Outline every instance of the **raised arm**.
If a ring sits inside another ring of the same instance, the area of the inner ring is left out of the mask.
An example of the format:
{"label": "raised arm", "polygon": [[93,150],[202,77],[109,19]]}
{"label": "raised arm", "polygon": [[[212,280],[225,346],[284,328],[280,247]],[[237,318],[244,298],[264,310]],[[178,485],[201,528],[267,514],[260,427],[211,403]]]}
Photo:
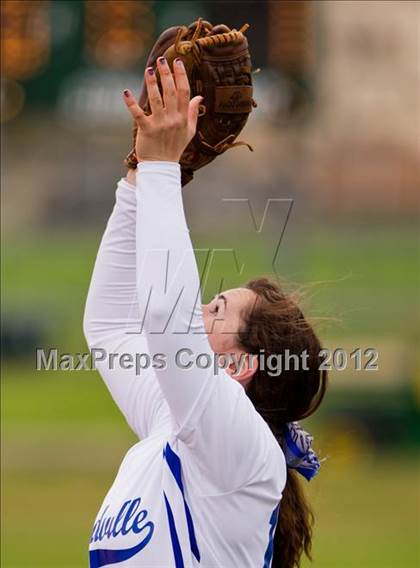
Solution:
{"label": "raised arm", "polygon": [[182,63],[174,66],[175,82],[166,63],[161,61],[158,65],[163,87],[163,100],[161,99],[154,74],[145,72],[152,114],[146,117],[129,91],[125,93],[126,102],[139,127],[136,150],[139,161],[137,180],[137,269],[139,305],[143,307],[140,316],[146,334],[150,352],[164,354],[166,365],[156,370],[156,375],[175,424],[174,434],[180,444],[177,449],[187,466],[199,470],[200,490],[206,492],[223,492],[236,489],[249,482],[266,467],[281,469],[284,465],[280,460],[268,460],[268,453],[278,446],[241,386],[223,370],[206,365],[186,367],[182,354],[190,354],[193,360],[200,356],[202,361],[212,361],[214,357],[205,330],[201,309],[200,280],[183,208],[179,160],[184,149],[194,132],[199,101],[193,100],[188,104],[188,88]]}
{"label": "raised arm", "polygon": [[[160,60],[159,67],[162,83],[165,87],[163,101],[159,91],[156,77],[152,69],[146,69],[145,77],[152,114],[146,117],[129,91],[124,92],[126,103],[132,114],[139,124],[139,133],[136,151],[139,161],[137,180],[137,250],[138,300],[142,309],[140,315],[147,336],[151,354],[163,352],[167,367],[159,376],[159,382],[178,426],[189,410],[197,397],[201,385],[200,378],[191,372],[177,373],[176,364],[177,351],[188,346],[189,328],[195,325],[195,331],[203,332],[201,316],[192,320],[194,305],[200,311],[199,281],[195,259],[183,210],[179,160],[184,149],[195,132],[200,97],[189,100],[189,86],[182,61],[174,60],[174,79],[166,62]],[[209,350],[207,336],[203,333],[194,337],[196,347],[202,343],[205,350]],[[191,383],[187,389],[180,386],[186,382]]]}
{"label": "raised arm", "polygon": [[164,353],[166,364],[157,374],[160,385],[178,426],[182,427],[203,387],[213,375],[213,369],[185,368],[188,358],[195,358],[200,354],[209,359],[213,356],[204,327],[201,306],[200,283],[194,254],[184,213],[182,199],[180,165],[173,162],[140,162],[138,169],[137,196],[138,202],[137,223],[138,294],[140,305],[145,306],[140,315],[146,332],[151,353]]}
{"label": "raised arm", "polygon": [[[140,316],[136,287],[136,187],[121,179],[117,188],[115,205],[106,227],[97,255],[86,304],[83,324],[85,336],[94,358],[98,359],[97,367],[115,401],[129,424],[139,437],[146,437],[168,413],[167,408],[152,367],[139,371],[139,365],[136,366],[136,354],[148,353],[148,347],[145,335],[138,335]],[[133,367],[129,368],[129,362],[121,366],[119,357],[125,354],[133,358]],[[139,362],[144,365],[144,356]]]}

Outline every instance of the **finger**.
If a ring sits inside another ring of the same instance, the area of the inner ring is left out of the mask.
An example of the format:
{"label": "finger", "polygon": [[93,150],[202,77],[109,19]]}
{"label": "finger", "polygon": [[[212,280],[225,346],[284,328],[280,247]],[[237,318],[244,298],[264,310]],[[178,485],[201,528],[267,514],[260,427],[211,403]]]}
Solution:
{"label": "finger", "polygon": [[188,115],[188,127],[191,137],[195,134],[196,130],[199,111],[199,106],[203,100],[203,96],[196,96],[189,102]]}
{"label": "finger", "polygon": [[177,94],[173,77],[167,61],[164,57],[160,57],[157,62],[163,93],[163,99],[165,108],[170,112],[177,111]]}
{"label": "finger", "polygon": [[125,102],[127,107],[133,118],[140,126],[143,125],[146,117],[142,109],[141,109],[131,91],[126,88],[123,93]]}
{"label": "finger", "polygon": [[174,62],[174,73],[176,85],[178,101],[178,110],[183,114],[187,116],[190,99],[190,87],[188,77],[183,62],[180,58],[176,58]]}
{"label": "finger", "polygon": [[156,75],[152,67],[148,67],[145,71],[145,80],[150,107],[153,115],[158,115],[162,113],[163,109],[163,105],[162,98],[158,86]]}

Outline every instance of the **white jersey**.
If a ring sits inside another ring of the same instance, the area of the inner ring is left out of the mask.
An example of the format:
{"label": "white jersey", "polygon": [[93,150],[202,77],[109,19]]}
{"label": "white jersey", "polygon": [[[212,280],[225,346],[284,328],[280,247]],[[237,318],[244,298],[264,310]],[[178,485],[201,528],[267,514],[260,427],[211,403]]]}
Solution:
{"label": "white jersey", "polygon": [[114,566],[118,568],[162,567],[269,568],[271,564],[273,541],[281,496],[286,480],[286,465],[282,450],[264,421],[255,410],[243,387],[223,370],[204,365],[188,367],[177,358],[182,349],[185,364],[189,354],[213,356],[203,324],[198,272],[183,209],[179,164],[167,162],[143,162],[138,167],[136,188],[123,179],[118,184],[116,202],[99,249],[85,311],[84,330],[90,348],[118,354],[147,354],[153,363],[138,373],[135,366],[124,368],[106,359],[98,364],[98,368],[114,399],[141,441],[129,450],[95,520],[89,547],[90,567]]}

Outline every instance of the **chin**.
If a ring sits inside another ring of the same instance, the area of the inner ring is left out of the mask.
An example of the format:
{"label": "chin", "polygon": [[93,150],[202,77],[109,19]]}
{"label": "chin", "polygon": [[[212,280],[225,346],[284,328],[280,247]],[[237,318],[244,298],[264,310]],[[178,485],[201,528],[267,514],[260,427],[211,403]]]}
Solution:
{"label": "chin", "polygon": [[214,339],[212,339],[212,334],[210,334],[209,336],[208,334],[208,339],[210,347],[215,354],[221,354],[221,352],[218,348],[217,341],[214,341]]}

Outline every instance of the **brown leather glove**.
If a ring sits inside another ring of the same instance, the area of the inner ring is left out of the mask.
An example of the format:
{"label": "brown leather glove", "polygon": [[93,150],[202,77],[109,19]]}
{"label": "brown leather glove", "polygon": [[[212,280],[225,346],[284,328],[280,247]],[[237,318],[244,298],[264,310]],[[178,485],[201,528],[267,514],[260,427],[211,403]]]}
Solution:
{"label": "brown leather glove", "polygon": [[[153,67],[158,74],[156,64],[158,58],[164,56],[172,69],[174,59],[181,58],[188,74],[191,92],[191,97],[201,95],[203,99],[199,115],[196,134],[185,150],[180,161],[183,186],[193,178],[193,173],[233,146],[245,144],[252,150],[248,144],[235,141],[244,126],[255,103],[252,97],[252,71],[250,54],[247,40],[244,33],[249,26],[245,25],[239,30],[231,30],[223,24],[213,26],[208,22],[200,19],[189,26],[172,27],[163,32],[153,47],[147,61],[147,67]],[[139,100],[139,104],[147,114],[151,114],[144,83]],[[126,158],[124,162],[128,168],[135,169],[137,165],[137,157],[133,149]],[[137,134],[137,128],[134,124],[133,133],[133,148],[134,148]]]}

